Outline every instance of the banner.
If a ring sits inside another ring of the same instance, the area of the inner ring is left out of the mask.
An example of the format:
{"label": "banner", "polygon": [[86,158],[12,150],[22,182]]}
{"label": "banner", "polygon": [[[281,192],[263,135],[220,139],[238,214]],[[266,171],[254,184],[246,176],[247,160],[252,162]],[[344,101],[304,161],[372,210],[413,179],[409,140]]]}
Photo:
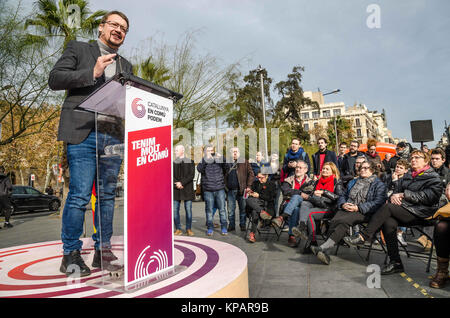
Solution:
{"label": "banner", "polygon": [[126,107],[125,140],[126,153],[125,164],[125,200],[124,215],[125,233],[124,237],[125,285],[143,280],[160,272],[174,267],[173,260],[174,256],[173,235],[172,200],[172,127],[173,105],[171,100],[131,87],[127,88]]}

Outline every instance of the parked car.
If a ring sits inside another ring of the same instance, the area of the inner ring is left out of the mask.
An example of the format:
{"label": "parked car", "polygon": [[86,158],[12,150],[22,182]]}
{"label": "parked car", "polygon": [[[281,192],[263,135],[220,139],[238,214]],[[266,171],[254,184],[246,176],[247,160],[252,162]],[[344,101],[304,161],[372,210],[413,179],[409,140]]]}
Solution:
{"label": "parked car", "polygon": [[61,205],[61,202],[59,198],[55,196],[45,194],[30,186],[13,186],[12,192],[11,201],[13,208],[13,213],[32,211],[40,211],[44,210],[57,211]]}

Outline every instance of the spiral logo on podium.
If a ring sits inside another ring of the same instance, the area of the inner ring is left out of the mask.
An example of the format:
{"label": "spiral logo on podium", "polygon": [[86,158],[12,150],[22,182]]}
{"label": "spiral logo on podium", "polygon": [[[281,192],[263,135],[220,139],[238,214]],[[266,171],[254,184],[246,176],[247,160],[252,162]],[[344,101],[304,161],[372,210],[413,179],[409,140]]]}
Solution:
{"label": "spiral logo on podium", "polygon": [[145,116],[146,112],[145,108],[142,104],[138,103],[143,100],[139,98],[135,98],[132,102],[131,105],[133,114],[138,118],[142,118]]}
{"label": "spiral logo on podium", "polygon": [[[150,244],[141,252],[136,263],[134,271],[134,279],[139,279],[147,276],[153,272],[158,272],[164,269],[169,267],[168,260],[167,252],[160,250],[152,252],[154,253],[149,257],[145,257],[147,256],[146,252],[150,249]],[[154,271],[149,270],[150,266],[154,266]]]}

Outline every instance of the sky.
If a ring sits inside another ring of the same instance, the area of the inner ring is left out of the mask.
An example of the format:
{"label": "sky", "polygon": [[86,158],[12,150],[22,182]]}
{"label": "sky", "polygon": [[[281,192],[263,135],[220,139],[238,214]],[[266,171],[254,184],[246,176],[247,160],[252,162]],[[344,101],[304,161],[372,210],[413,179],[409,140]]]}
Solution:
{"label": "sky", "polygon": [[[425,143],[433,148],[444,131],[445,120],[450,124],[450,45],[449,37],[450,25],[450,0],[277,0],[89,0],[91,10],[119,10],[125,13],[130,21],[130,30],[120,52],[126,52],[141,46],[149,38],[158,34],[163,37],[166,43],[175,44],[186,31],[199,30],[196,36],[196,50],[217,57],[225,65],[241,61],[241,70],[243,74],[262,65],[275,82],[284,80],[293,67],[299,65],[305,68],[302,85],[304,90],[328,92],[339,88],[341,93],[325,96],[325,102],[344,102],[348,107],[358,103],[365,104],[369,110],[386,111],[388,128],[392,131],[393,137],[411,139],[410,120],[432,120],[435,141]],[[33,0],[23,0],[24,5],[30,7]],[[420,144],[412,143],[416,147]]]}

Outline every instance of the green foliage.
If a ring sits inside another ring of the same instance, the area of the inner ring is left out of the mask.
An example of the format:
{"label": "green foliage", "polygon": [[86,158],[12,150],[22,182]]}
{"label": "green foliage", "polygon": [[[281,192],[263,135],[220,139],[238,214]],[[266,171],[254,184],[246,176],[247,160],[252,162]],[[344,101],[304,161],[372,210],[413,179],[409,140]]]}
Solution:
{"label": "green foliage", "polygon": [[52,38],[63,37],[63,42],[62,48],[66,48],[68,41],[75,40],[79,37],[93,37],[100,23],[101,19],[106,12],[101,10],[91,13],[88,7],[88,1],[82,0],[60,0],[57,2],[53,0],[38,0],[35,4],[35,14],[30,18],[26,20],[24,27],[27,29],[32,26],[36,29],[37,33],[29,38],[43,44],[48,45],[48,38]]}
{"label": "green foliage", "polygon": [[233,89],[230,90],[230,102],[226,105],[225,112],[225,120],[231,127],[240,127],[244,128],[249,127],[255,127],[257,128],[264,127],[262,107],[261,88],[261,73],[263,77],[263,86],[265,102],[264,101],[266,112],[266,121],[269,121],[268,116],[272,108],[273,102],[270,96],[270,87],[272,83],[272,79],[268,75],[266,69],[255,69],[250,71],[243,79],[244,85],[242,88],[238,87],[236,82],[233,83]]}
{"label": "green foliage", "polygon": [[295,66],[290,74],[287,75],[287,80],[279,82],[274,86],[280,97],[280,99],[277,103],[274,110],[274,123],[283,126],[286,124],[290,127],[284,130],[290,130],[291,134],[291,137],[297,137],[304,142],[309,142],[309,136],[308,132],[304,131],[300,114],[301,109],[306,106],[318,106],[317,102],[313,102],[308,98],[304,97],[303,90],[301,86],[303,67]]}
{"label": "green foliage", "polygon": [[0,145],[7,145],[16,139],[40,132],[47,122],[57,117],[59,113],[57,107],[47,113],[46,108],[53,96],[48,87],[47,81],[54,55],[43,49],[38,45],[29,42],[23,27],[24,19],[20,14],[23,10],[19,5],[12,9],[3,2],[0,12],[0,48],[0,122],[2,126],[2,134]]}
{"label": "green foliage", "polygon": [[167,81],[171,78],[168,67],[167,69],[164,65],[158,65],[152,62],[152,58],[151,56],[146,59],[140,63],[133,66],[133,73],[137,76],[161,86]]}
{"label": "green foliage", "polygon": [[174,105],[174,128],[186,128],[193,131],[194,121],[208,121],[215,117],[215,106],[218,110],[219,118],[227,101],[227,90],[233,81],[238,75],[238,63],[222,66],[216,57],[209,54],[201,55],[197,53],[195,45],[196,32],[186,32],[175,45],[168,45],[164,40],[158,41],[158,38],[150,38],[149,50],[143,54],[142,45],[136,49],[132,60],[135,65],[145,65],[148,60],[152,69],[151,62],[156,66],[149,74],[154,71],[154,78],[163,80],[162,85],[171,90],[182,94],[183,98]]}
{"label": "green foliage", "polygon": [[328,145],[329,149],[336,149],[336,139],[335,126],[334,122],[336,119],[336,128],[338,136],[338,143],[345,142],[348,144],[354,139],[354,132],[352,128],[352,124],[351,120],[347,119],[337,116],[336,118],[332,118],[328,123],[327,130],[327,134],[329,138],[329,143]]}

